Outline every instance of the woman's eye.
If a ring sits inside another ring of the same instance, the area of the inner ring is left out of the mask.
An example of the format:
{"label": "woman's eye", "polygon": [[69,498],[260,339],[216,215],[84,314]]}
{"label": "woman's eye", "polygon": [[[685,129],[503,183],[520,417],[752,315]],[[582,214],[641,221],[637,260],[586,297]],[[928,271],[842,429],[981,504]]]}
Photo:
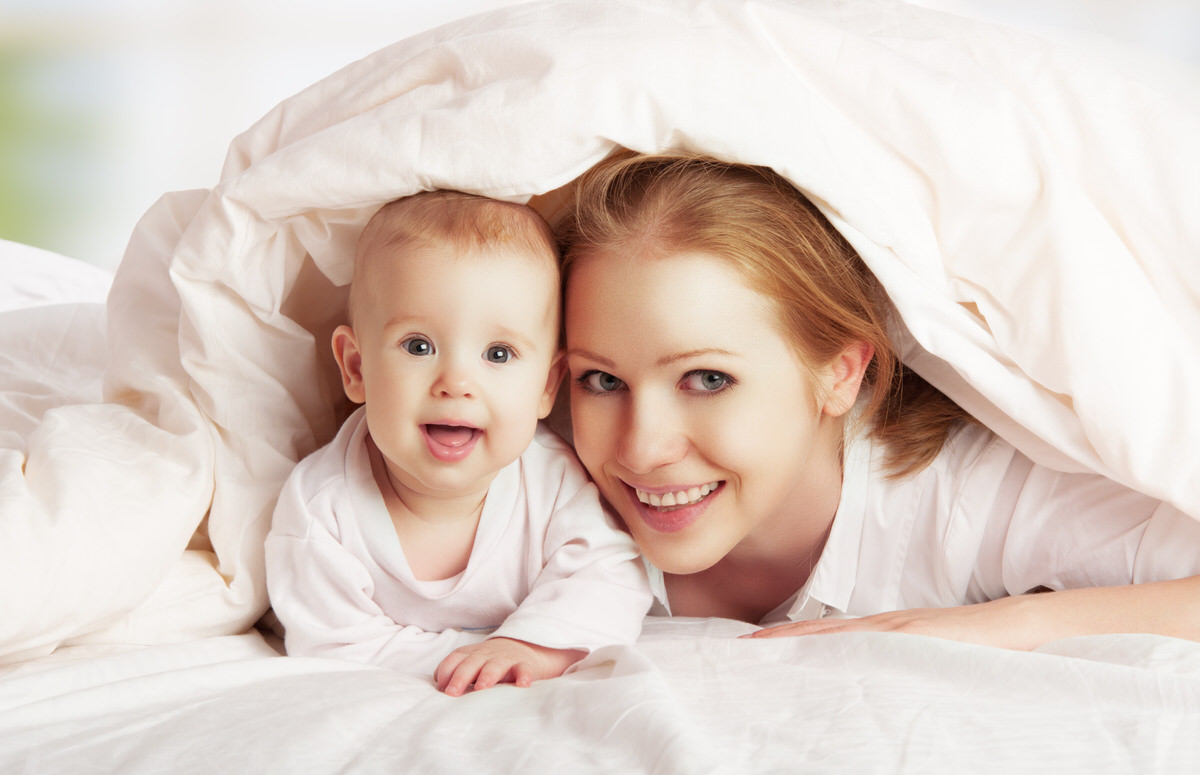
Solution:
{"label": "woman's eye", "polygon": [[584,372],[577,380],[578,384],[588,392],[597,393],[609,393],[620,389],[623,385],[621,380],[610,374],[595,370]]}
{"label": "woman's eye", "polygon": [[433,353],[433,344],[426,339],[419,337],[414,337],[404,341],[401,346],[404,350],[410,354],[418,356],[425,356]]}
{"label": "woman's eye", "polygon": [[703,370],[691,371],[685,375],[681,384],[684,390],[714,393],[725,389],[733,384],[733,379],[729,375],[719,371]]}
{"label": "woman's eye", "polygon": [[508,362],[514,355],[510,347],[499,345],[495,345],[488,348],[485,353],[485,360],[491,363],[495,363],[499,364]]}

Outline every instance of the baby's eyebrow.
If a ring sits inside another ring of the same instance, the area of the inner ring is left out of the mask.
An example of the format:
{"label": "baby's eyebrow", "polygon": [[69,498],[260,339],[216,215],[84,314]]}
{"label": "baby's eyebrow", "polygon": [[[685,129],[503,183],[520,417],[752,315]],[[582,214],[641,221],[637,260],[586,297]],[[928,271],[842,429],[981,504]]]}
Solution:
{"label": "baby's eyebrow", "polygon": [[387,330],[398,327],[420,326],[424,322],[421,318],[411,315],[401,314],[388,318],[383,326],[383,330]]}
{"label": "baby's eyebrow", "polygon": [[501,326],[496,332],[497,336],[495,338],[499,341],[506,342],[517,346],[519,350],[526,351],[532,351],[535,347],[535,339],[520,331]]}

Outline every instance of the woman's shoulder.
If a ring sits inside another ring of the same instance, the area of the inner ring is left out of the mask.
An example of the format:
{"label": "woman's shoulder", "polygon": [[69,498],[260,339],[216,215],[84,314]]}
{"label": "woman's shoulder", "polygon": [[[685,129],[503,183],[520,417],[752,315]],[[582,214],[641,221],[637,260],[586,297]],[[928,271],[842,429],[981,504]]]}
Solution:
{"label": "woman's shoulder", "polygon": [[1015,457],[1023,457],[1017,449],[983,424],[976,422],[964,422],[950,433],[942,450],[934,460],[932,464],[946,471],[969,471],[979,466],[1010,461]]}
{"label": "woman's shoulder", "polygon": [[872,449],[872,484],[874,489],[920,491],[928,496],[936,493],[938,500],[947,504],[969,496],[986,497],[988,493],[994,493],[1014,477],[1024,477],[1033,466],[1032,462],[1011,444],[980,423],[962,423],[950,433],[940,451],[928,465],[913,473],[895,478],[886,476],[886,448]]}

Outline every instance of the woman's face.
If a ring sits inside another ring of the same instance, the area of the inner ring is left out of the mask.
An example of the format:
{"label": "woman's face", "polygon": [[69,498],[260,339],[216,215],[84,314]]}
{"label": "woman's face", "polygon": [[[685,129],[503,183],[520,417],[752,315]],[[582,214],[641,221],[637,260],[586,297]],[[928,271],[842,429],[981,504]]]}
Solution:
{"label": "woman's face", "polygon": [[826,388],[835,383],[834,368],[807,369],[772,317],[770,302],[748,287],[737,272],[724,261],[703,253],[684,253],[652,258],[604,254],[582,258],[573,268],[566,295],[566,332],[574,437],[579,456],[650,561],[666,573],[683,574],[704,571],[732,552],[756,560],[824,536],[839,499],[841,422],[814,394],[814,378]]}

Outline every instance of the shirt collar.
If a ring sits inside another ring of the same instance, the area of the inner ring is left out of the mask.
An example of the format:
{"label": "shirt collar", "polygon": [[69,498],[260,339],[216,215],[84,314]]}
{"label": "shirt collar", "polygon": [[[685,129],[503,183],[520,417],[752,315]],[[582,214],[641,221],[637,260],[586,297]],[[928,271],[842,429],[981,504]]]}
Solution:
{"label": "shirt collar", "polygon": [[[866,497],[871,474],[872,442],[864,435],[847,438],[843,456],[843,478],[839,504],[822,553],[808,580],[797,593],[761,620],[764,625],[824,617],[830,612],[843,613],[847,611],[857,576],[861,541],[865,519]],[[652,614],[671,615],[665,587],[664,573],[642,557],[657,604],[651,609]]]}
{"label": "shirt collar", "polygon": [[821,555],[808,580],[795,596],[766,617],[763,623],[776,623],[785,619],[793,621],[823,617],[830,612],[846,613],[858,573],[858,567],[865,515],[866,498],[871,472],[872,444],[866,436],[848,438],[843,455],[843,479],[839,504]]}

